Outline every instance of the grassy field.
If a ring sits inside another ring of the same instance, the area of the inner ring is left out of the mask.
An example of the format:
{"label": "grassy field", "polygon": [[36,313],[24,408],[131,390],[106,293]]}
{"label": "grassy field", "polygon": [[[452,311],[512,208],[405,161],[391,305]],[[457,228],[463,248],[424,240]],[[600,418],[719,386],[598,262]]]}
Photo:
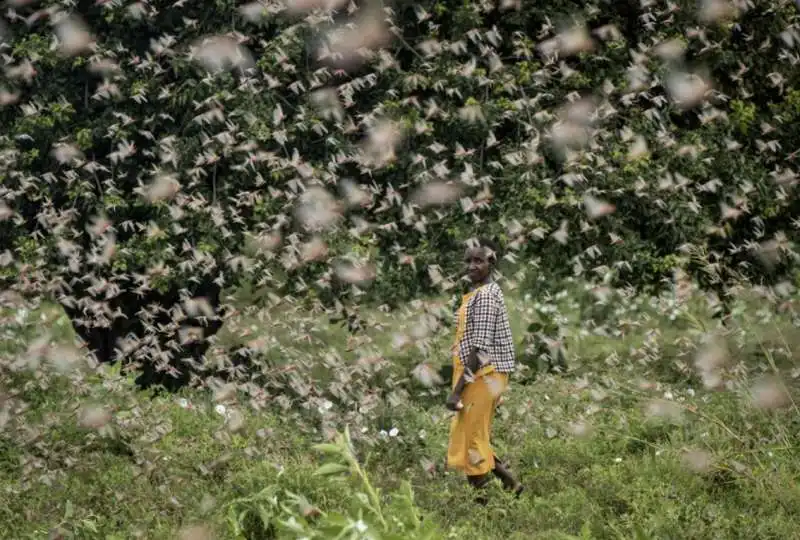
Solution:
{"label": "grassy field", "polygon": [[[244,310],[224,328],[210,357],[243,342],[260,351],[262,372],[256,382],[170,396],[142,395],[114,368],[91,370],[70,364],[72,338],[68,323],[57,309],[3,312],[0,423],[0,534],[6,538],[304,538],[726,538],[795,538],[800,515],[798,411],[794,401],[800,340],[791,302],[778,304],[749,290],[738,299],[729,327],[720,329],[702,300],[681,305],[674,297],[650,298],[616,295],[594,310],[595,324],[581,306],[586,294],[575,286],[550,298],[527,299],[506,293],[517,340],[528,322],[547,312],[562,324],[570,369],[565,375],[517,373],[494,424],[495,447],[529,488],[521,500],[513,500],[493,485],[489,506],[476,508],[462,478],[441,470],[450,418],[443,407],[444,389],[412,371],[423,360],[435,367],[446,363],[452,329],[432,316],[444,303],[418,302],[399,312],[362,312],[368,329],[354,339],[319,315],[289,307]],[[346,425],[351,439],[341,440]]]}

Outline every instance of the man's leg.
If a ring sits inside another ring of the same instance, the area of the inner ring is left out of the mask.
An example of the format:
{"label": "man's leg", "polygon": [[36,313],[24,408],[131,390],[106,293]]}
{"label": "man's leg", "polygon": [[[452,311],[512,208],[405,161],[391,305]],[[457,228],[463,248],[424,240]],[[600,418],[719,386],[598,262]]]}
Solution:
{"label": "man's leg", "polygon": [[511,472],[499,458],[495,454],[494,459],[495,465],[492,472],[500,479],[505,489],[514,492],[516,496],[520,495],[525,488],[516,480]]}

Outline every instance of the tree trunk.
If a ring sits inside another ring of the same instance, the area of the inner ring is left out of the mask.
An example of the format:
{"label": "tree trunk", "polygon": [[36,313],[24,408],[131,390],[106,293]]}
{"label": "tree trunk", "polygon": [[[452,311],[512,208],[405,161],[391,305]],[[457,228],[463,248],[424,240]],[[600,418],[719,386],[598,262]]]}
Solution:
{"label": "tree trunk", "polygon": [[[214,317],[204,320],[203,315],[189,316],[180,321],[173,321],[172,310],[180,304],[181,298],[177,287],[162,293],[152,290],[141,297],[128,290],[107,302],[112,311],[119,309],[125,316],[116,318],[108,327],[94,326],[90,316],[85,316],[80,308],[61,303],[75,330],[99,363],[111,363],[121,361],[126,366],[134,367],[139,373],[135,383],[142,389],[161,386],[172,393],[189,384],[194,370],[185,358],[199,365],[204,365],[204,356],[209,347],[208,338],[218,332],[222,325],[222,315],[220,307],[221,288],[210,280],[193,286],[192,298],[205,297],[214,312]],[[181,344],[182,330],[192,327],[203,328],[203,336],[197,341]],[[166,371],[159,358],[166,350],[171,354]],[[74,291],[76,298],[90,296],[86,291]],[[147,322],[144,313],[155,313]],[[157,330],[148,332],[146,322]],[[125,341],[130,341],[130,346],[125,346]]]}

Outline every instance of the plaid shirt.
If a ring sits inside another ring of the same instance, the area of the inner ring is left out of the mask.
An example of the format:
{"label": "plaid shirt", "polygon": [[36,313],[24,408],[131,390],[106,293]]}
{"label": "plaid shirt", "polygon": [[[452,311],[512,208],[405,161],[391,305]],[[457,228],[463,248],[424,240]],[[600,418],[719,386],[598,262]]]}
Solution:
{"label": "plaid shirt", "polygon": [[496,283],[492,282],[482,287],[470,298],[467,308],[467,318],[466,329],[459,345],[459,358],[466,359],[473,348],[477,348],[481,363],[485,364],[487,360],[492,364],[497,372],[508,373],[515,371],[515,357],[514,344],[502,290]]}

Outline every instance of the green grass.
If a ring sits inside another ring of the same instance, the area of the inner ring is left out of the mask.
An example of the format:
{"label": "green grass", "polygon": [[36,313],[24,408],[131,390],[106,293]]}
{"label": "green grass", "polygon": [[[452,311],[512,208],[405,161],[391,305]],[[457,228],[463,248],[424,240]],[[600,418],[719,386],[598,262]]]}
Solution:
{"label": "green grass", "polygon": [[[236,538],[237,526],[247,529],[246,538],[269,538],[256,514],[278,526],[277,537],[302,537],[287,532],[297,522],[311,530],[342,531],[361,516],[369,527],[403,538],[686,538],[794,538],[800,513],[797,407],[792,402],[777,411],[755,408],[747,395],[752,383],[763,374],[779,374],[794,397],[800,336],[790,314],[777,315],[766,302],[744,296],[725,338],[733,359],[725,372],[726,389],[705,390],[692,365],[701,336],[715,328],[701,301],[686,307],[619,299],[606,323],[608,336],[598,335],[579,314],[578,292],[572,291],[549,304],[564,320],[571,371],[564,376],[540,375],[533,384],[514,383],[494,423],[495,447],[529,488],[521,500],[512,500],[494,485],[488,507],[475,507],[462,477],[441,471],[450,419],[442,406],[444,388],[423,388],[408,375],[417,362],[446,363],[452,329],[445,326],[423,339],[421,346],[402,351],[393,346],[394,333],[412,332],[426,306],[409,307],[406,313],[364,313],[371,325],[348,352],[346,332],[314,315],[296,311],[264,313],[249,309],[227,325],[217,344],[220,350],[256,337],[274,339],[264,377],[270,396],[262,401],[244,384],[223,405],[244,415],[241,429],[231,432],[210,392],[189,389],[179,396],[149,396],[134,391],[129,379],[108,368],[56,375],[43,364],[36,371],[10,369],[21,349],[42,331],[41,311],[31,312],[3,329],[2,411],[8,415],[0,440],[0,529],[6,538],[45,538],[54,527],[73,538],[174,538],[183,527],[203,523],[220,538]],[[349,425],[357,468],[339,448],[326,457],[314,446]],[[98,404],[112,409],[112,421],[100,431],[77,425],[81,408]],[[268,379],[276,363],[293,367],[308,393],[278,393],[286,378]],[[517,341],[532,317],[532,302],[508,295]],[[57,341],[70,342],[69,326],[44,307],[45,318]],[[689,450],[705,452],[711,463],[699,472],[686,465]],[[321,464],[339,462],[349,474],[315,475]],[[662,417],[650,415],[654,401],[675,415]],[[404,482],[413,488],[414,505],[410,505]],[[311,506],[325,514],[314,519]]]}

